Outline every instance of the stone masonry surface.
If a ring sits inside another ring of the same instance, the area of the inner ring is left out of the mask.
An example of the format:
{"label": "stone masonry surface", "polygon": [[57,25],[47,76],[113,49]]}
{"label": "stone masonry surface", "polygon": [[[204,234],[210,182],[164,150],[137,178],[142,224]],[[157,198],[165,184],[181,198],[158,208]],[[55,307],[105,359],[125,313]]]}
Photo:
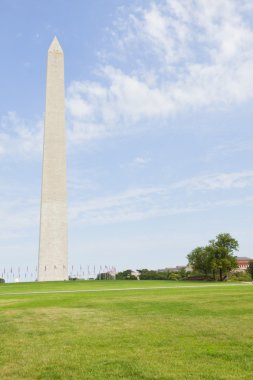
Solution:
{"label": "stone masonry surface", "polygon": [[67,214],[66,164],[65,118],[64,103],[64,58],[63,51],[56,37],[55,37],[48,51],[46,91],[46,104],[44,134],[43,161],[42,189],[41,202],[40,236],[39,251],[38,281],[47,281],[68,280],[68,263]]}

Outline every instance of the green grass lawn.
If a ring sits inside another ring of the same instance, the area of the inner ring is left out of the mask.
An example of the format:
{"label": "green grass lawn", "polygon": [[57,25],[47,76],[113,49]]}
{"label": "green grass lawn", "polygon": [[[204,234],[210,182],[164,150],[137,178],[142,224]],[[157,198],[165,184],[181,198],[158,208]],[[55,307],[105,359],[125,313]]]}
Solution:
{"label": "green grass lawn", "polygon": [[[51,380],[62,379],[96,379],[100,380],[119,379],[242,379],[251,379],[253,371],[253,286],[216,286],[198,287],[186,288],[190,283],[159,281],[85,281],[81,282],[13,284],[0,284],[0,376],[0,380],[45,379]],[[97,289],[120,289],[126,289],[121,291],[110,290],[101,292],[63,293],[12,295],[4,293]],[[173,286],[168,289],[147,289],[156,286]],[[129,287],[145,287],[145,290],[125,290]]]}

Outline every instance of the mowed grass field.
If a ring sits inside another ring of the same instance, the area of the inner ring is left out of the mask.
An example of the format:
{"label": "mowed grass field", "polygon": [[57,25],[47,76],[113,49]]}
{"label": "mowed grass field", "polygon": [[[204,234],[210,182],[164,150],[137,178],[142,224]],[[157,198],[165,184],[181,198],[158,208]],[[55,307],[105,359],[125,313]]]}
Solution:
{"label": "mowed grass field", "polygon": [[[120,379],[145,379],[149,380],[182,379],[241,379],[250,380],[253,376],[253,285],[227,285],[186,283],[162,281],[79,281],[60,283],[0,284],[0,380],[45,379],[51,380],[62,379],[95,379],[99,380]],[[70,292],[76,290],[103,290],[90,292]],[[14,293],[43,292],[48,291],[52,293],[18,294]],[[137,287],[146,289],[128,290],[129,287],[133,288]],[[155,290],[151,287],[169,287]]]}

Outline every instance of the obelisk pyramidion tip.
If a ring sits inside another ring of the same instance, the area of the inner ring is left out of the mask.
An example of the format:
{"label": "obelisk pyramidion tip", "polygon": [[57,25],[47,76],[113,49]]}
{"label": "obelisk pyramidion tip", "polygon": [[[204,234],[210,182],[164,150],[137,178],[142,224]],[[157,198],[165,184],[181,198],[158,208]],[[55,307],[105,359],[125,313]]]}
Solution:
{"label": "obelisk pyramidion tip", "polygon": [[49,48],[49,52],[54,52],[63,53],[63,51],[58,40],[56,36],[55,36]]}

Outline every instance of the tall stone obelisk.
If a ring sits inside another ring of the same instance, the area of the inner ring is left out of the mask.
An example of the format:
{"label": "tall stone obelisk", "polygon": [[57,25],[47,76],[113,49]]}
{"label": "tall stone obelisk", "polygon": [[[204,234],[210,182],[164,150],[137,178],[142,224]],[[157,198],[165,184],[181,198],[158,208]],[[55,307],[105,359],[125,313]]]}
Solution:
{"label": "tall stone obelisk", "polygon": [[59,281],[68,279],[67,228],[67,201],[66,168],[66,147],[65,134],[64,89],[64,56],[63,51],[56,37],[55,37],[50,46],[48,52],[47,70],[46,93],[46,103],[44,133],[43,164],[42,192],[41,199],[40,239],[39,252],[38,281]]}

